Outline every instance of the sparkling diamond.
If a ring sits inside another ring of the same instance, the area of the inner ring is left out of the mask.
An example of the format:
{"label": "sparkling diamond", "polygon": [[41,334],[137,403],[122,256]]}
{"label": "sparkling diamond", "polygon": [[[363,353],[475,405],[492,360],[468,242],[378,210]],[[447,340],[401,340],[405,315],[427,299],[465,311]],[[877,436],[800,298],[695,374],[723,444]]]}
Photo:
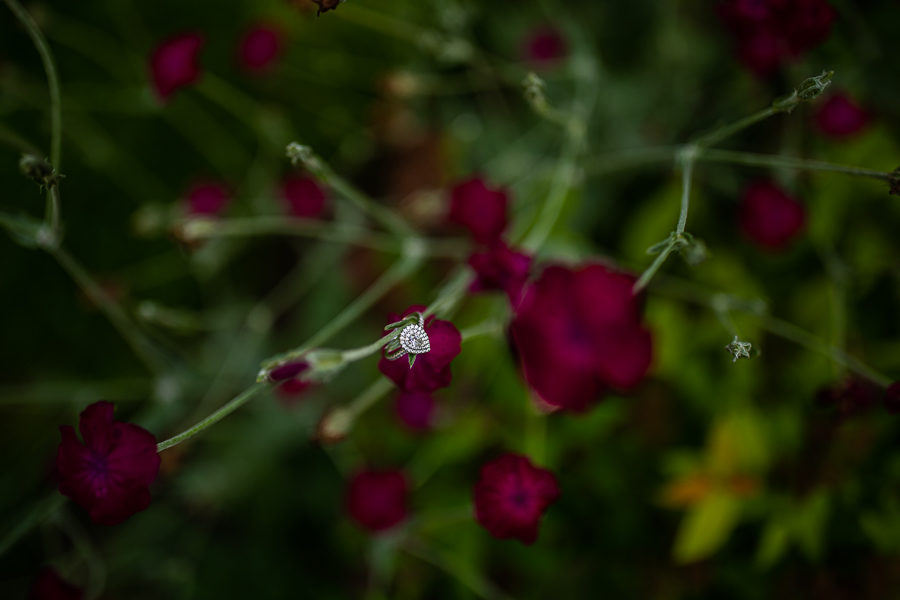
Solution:
{"label": "sparkling diamond", "polygon": [[409,353],[414,355],[426,353],[430,351],[430,342],[427,334],[422,326],[415,324],[409,324],[401,332],[399,338],[401,347]]}

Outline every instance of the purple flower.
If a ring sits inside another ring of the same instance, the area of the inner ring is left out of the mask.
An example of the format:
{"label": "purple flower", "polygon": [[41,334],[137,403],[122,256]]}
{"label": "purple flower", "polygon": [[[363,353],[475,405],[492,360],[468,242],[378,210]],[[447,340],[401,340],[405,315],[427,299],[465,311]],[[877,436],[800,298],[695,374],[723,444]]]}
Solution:
{"label": "purple flower", "polygon": [[474,488],[474,504],[476,520],[496,538],[517,538],[525,544],[531,544],[537,539],[540,520],[547,507],[557,499],[559,491],[555,477],[550,471],[534,466],[527,457],[515,454],[506,454],[482,466],[480,478]]}
{"label": "purple flower", "polygon": [[46,567],[41,572],[33,584],[29,596],[29,600],[81,600],[84,596],[83,591],[64,580],[60,577],[56,570],[50,567]]}
{"label": "purple flower", "polygon": [[498,290],[506,292],[512,306],[517,306],[528,278],[532,260],[532,256],[511,250],[504,242],[498,241],[483,251],[474,253],[469,258],[468,263],[476,273],[476,277],[470,287],[470,291],[475,292]]}
{"label": "purple flower", "polygon": [[160,463],[154,436],[139,426],[113,420],[114,405],[109,402],[97,402],[84,409],[80,416],[79,427],[83,441],[79,442],[72,426],[60,426],[62,440],[58,449],[56,465],[59,478],[59,491],[89,511],[92,521],[99,524],[113,525],[123,521],[133,514],[147,508],[151,499],[148,487],[156,478]]}
{"label": "purple flower", "polygon": [[599,264],[591,264],[575,270],[560,266],[552,266],[545,269],[539,279],[527,289],[510,327],[510,332],[519,356],[525,378],[545,403],[572,410],[584,410],[609,387],[628,389],[639,383],[649,368],[652,356],[651,334],[640,324],[640,308],[632,293],[633,277]]}
{"label": "purple flower", "polygon": [[748,186],[743,193],[740,207],[739,222],[742,232],[749,238],[765,249],[772,250],[784,249],[805,226],[805,207],[772,181],[757,181]]}
{"label": "purple flower", "polygon": [[198,54],[205,42],[204,37],[195,31],[174,36],[164,41],[151,52],[149,65],[152,83],[157,95],[163,102],[168,101],[172,94],[179,89],[195,83],[201,77],[201,70],[198,60]]}
{"label": "purple flower", "polygon": [[253,26],[244,33],[238,44],[238,61],[241,67],[248,72],[258,74],[268,71],[283,52],[283,34],[280,28],[274,25],[261,23]]}
{"label": "purple flower", "polygon": [[489,188],[481,177],[476,177],[459,183],[452,188],[450,209],[448,217],[449,221],[467,228],[476,242],[484,244],[491,244],[499,240],[507,225],[507,211],[508,199],[505,191]]}
{"label": "purple flower", "polygon": [[216,216],[222,213],[228,204],[230,197],[230,192],[227,186],[221,182],[211,181],[196,181],[188,190],[186,194],[186,202],[189,214],[204,216]]}
{"label": "purple flower", "polygon": [[556,63],[566,55],[567,51],[566,41],[561,32],[552,26],[544,26],[530,32],[526,39],[524,53],[527,61],[537,66],[547,66]]}
{"label": "purple flower", "polygon": [[[450,367],[451,361],[461,352],[461,334],[451,322],[437,319],[432,316],[425,320],[424,328],[430,342],[430,352],[419,354],[412,368],[405,358],[389,360],[383,356],[378,364],[379,370],[396,384],[402,392],[423,392],[428,393],[450,385],[452,377]],[[402,315],[390,314],[387,322],[395,322],[414,312],[424,312],[425,306],[410,306]]]}
{"label": "purple flower", "polygon": [[400,421],[408,428],[415,431],[422,431],[430,428],[435,407],[435,401],[433,397],[430,393],[420,392],[399,392],[396,397],[395,404],[395,413]]}
{"label": "purple flower", "polygon": [[349,482],[346,494],[346,508],[351,518],[364,528],[374,532],[386,530],[400,523],[406,518],[408,511],[407,505],[408,485],[405,477],[401,471],[393,470],[382,471],[368,470],[357,473]]}
{"label": "purple flower", "polygon": [[325,207],[326,195],[315,179],[307,176],[297,175],[290,175],[283,180],[281,186],[281,196],[287,211],[292,216],[302,218],[315,218],[321,215]]}
{"label": "purple flower", "polygon": [[852,98],[845,94],[835,94],[823,103],[815,115],[815,120],[819,130],[826,136],[839,139],[850,137],[860,132],[868,125],[869,119],[868,114]]}

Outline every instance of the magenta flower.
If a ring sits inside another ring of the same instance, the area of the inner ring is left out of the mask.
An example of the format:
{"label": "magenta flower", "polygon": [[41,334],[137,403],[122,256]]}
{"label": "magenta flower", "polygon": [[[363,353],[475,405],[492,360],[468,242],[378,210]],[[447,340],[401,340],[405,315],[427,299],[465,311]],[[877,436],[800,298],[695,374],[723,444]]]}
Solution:
{"label": "magenta flower", "polygon": [[209,181],[199,181],[191,185],[186,194],[186,203],[189,214],[197,216],[216,216],[222,213],[228,204],[230,197],[229,188],[221,182]]}
{"label": "magenta flower", "polygon": [[748,186],[744,191],[740,207],[739,221],[742,232],[749,238],[765,249],[778,250],[787,246],[805,226],[805,210],[804,206],[771,181],[757,181]]}
{"label": "magenta flower", "polygon": [[418,392],[399,392],[396,397],[395,404],[395,413],[400,421],[408,428],[415,431],[420,431],[429,429],[432,424],[432,419],[435,407],[435,401],[433,397],[430,393]]}
{"label": "magenta flower", "polygon": [[489,188],[481,177],[476,177],[456,184],[451,191],[451,203],[448,217],[449,221],[467,228],[476,242],[484,244],[490,244],[499,240],[507,225],[507,209],[508,201],[506,191]]}
{"label": "magenta flower", "polygon": [[[418,355],[413,367],[409,367],[408,361],[404,358],[396,360],[389,360],[383,356],[378,364],[379,370],[396,384],[402,392],[420,392],[429,393],[441,388],[449,386],[452,378],[450,363],[461,352],[461,334],[451,322],[437,319],[432,316],[425,320],[424,328],[430,342],[430,352]],[[412,313],[425,311],[425,306],[410,306],[402,315],[390,314],[387,322],[395,322]]]}
{"label": "magenta flower", "polygon": [[532,260],[532,256],[511,250],[504,242],[498,241],[483,251],[474,253],[469,258],[468,263],[476,273],[476,277],[470,286],[470,291],[475,292],[498,290],[506,292],[512,306],[517,306],[528,278]]}
{"label": "magenta flower", "polygon": [[158,97],[165,103],[172,95],[177,90],[195,83],[201,77],[201,68],[198,61],[198,54],[205,42],[204,37],[195,31],[174,36],[166,40],[154,49],[150,58],[150,71],[152,83]]}
{"label": "magenta flower", "polygon": [[761,77],[768,77],[782,64],[789,59],[798,57],[822,42],[828,37],[834,18],[834,11],[825,0],[732,0],[720,4],[720,14],[724,22],[736,39],[739,58],[749,70]]}
{"label": "magenta flower", "polygon": [[567,44],[562,32],[552,26],[546,26],[534,30],[526,37],[524,52],[527,61],[537,66],[549,66],[564,58],[567,52]]}
{"label": "magenta flower", "polygon": [[885,409],[892,414],[896,414],[900,413],[900,380],[890,385],[887,389],[883,400]]}
{"label": "magenta flower", "polygon": [[548,470],[535,467],[527,457],[515,454],[506,454],[482,466],[479,480],[474,489],[474,507],[477,521],[495,537],[500,539],[515,538],[528,545],[537,540],[540,520],[545,510],[560,496],[555,476]]}
{"label": "magenta flower", "polygon": [[243,69],[250,73],[259,74],[269,70],[281,55],[283,51],[283,32],[275,25],[260,23],[249,28],[240,39],[238,45],[238,62]]}
{"label": "magenta flower", "polygon": [[59,491],[72,499],[88,511],[93,522],[108,525],[120,523],[133,514],[147,508],[151,499],[148,487],[156,478],[160,463],[154,436],[139,426],[113,420],[114,405],[109,402],[97,402],[84,409],[80,416],[79,427],[83,441],[79,442],[72,426],[60,426],[62,440],[58,450],[56,466],[59,477]]}
{"label": "magenta flower", "polygon": [[30,591],[29,600],[81,600],[84,596],[83,591],[61,578],[55,569],[48,567],[43,569],[34,582]]}
{"label": "magenta flower", "polygon": [[850,137],[860,132],[868,125],[869,117],[865,110],[850,97],[845,94],[835,94],[823,103],[816,113],[815,118],[818,129],[825,135],[837,139]]}
{"label": "magenta flower", "polygon": [[374,532],[386,530],[400,523],[406,518],[408,511],[407,504],[408,484],[402,472],[395,470],[382,471],[368,470],[357,473],[349,482],[346,494],[346,508],[351,518],[364,528]]}
{"label": "magenta flower", "polygon": [[526,381],[547,404],[572,410],[584,410],[609,387],[628,389],[638,384],[648,371],[652,357],[652,342],[650,334],[640,323],[640,307],[632,293],[633,277],[599,264],[591,264],[575,270],[560,266],[552,266],[545,269],[538,280],[527,288],[510,327],[510,331]]}
{"label": "magenta flower", "polygon": [[281,196],[287,211],[291,216],[302,218],[315,218],[321,215],[325,207],[326,195],[315,179],[307,176],[297,175],[290,175],[283,180],[281,186]]}

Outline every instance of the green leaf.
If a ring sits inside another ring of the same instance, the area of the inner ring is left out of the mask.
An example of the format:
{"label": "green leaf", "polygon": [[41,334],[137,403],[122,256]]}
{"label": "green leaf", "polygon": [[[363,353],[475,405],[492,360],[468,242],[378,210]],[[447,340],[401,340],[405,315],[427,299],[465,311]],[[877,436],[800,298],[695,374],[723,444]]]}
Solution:
{"label": "green leaf", "polygon": [[739,500],[724,491],[714,491],[701,502],[690,509],[682,521],[676,539],[673,554],[674,560],[679,563],[690,563],[709,557],[724,545],[738,520],[740,509]]}
{"label": "green leaf", "polygon": [[756,555],[756,561],[759,566],[768,567],[774,564],[784,555],[788,548],[790,537],[788,528],[785,527],[780,516],[777,516],[769,521],[762,533]]}

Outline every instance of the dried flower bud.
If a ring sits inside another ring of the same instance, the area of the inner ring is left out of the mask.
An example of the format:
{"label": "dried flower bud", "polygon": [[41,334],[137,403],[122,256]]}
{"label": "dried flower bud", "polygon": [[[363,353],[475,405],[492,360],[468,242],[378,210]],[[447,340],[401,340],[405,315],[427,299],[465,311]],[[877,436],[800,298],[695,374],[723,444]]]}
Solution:
{"label": "dried flower bud", "polygon": [[823,93],[830,84],[835,71],[823,71],[820,75],[811,77],[806,79],[788,96],[775,100],[772,105],[775,110],[779,112],[790,112],[801,102],[813,100]]}
{"label": "dried flower bud", "polygon": [[19,162],[19,167],[22,173],[39,185],[42,189],[46,188],[48,189],[58,184],[63,175],[57,173],[54,168],[47,159],[31,154],[23,154]]}
{"label": "dried flower bud", "polygon": [[318,6],[317,15],[319,15],[323,12],[336,9],[338,5],[345,0],[312,0],[312,2]]}

